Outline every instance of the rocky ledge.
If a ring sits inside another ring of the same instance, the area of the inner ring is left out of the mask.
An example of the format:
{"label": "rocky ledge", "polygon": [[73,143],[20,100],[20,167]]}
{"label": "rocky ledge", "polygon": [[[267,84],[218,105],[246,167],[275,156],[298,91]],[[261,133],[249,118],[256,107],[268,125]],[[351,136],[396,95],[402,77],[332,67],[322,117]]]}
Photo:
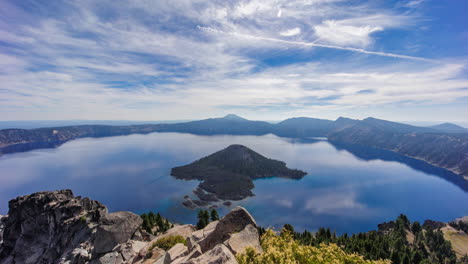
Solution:
{"label": "rocky ledge", "polygon": [[[40,192],[25,196],[19,197],[9,202],[9,212],[7,216],[0,216],[0,264],[28,263],[51,263],[70,264],[93,263],[99,264],[108,263],[116,264],[125,263],[159,264],[178,263],[236,263],[235,254],[243,252],[248,246],[262,252],[256,223],[252,216],[242,207],[237,207],[220,220],[212,222],[202,230],[197,230],[191,225],[177,225],[163,234],[155,237],[144,232],[141,227],[143,221],[139,216],[130,212],[120,212],[108,213],[107,208],[99,202],[87,198],[75,197],[70,189],[50,192]],[[179,243],[166,250],[157,247],[157,241],[172,236],[182,236],[187,243]]]}

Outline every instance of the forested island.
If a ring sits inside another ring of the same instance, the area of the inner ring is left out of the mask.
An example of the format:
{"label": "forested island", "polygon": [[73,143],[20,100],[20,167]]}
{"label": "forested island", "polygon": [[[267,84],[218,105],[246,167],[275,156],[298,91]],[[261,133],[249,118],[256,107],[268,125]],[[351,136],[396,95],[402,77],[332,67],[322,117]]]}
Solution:
{"label": "forested island", "polygon": [[267,158],[242,145],[231,145],[226,148],[187,165],[173,168],[171,171],[171,175],[178,179],[191,180],[198,180],[202,181],[194,192],[200,200],[207,202],[217,201],[218,199],[225,200],[240,200],[253,195],[252,190],[254,187],[253,180],[258,178],[277,177],[296,179],[300,179],[308,173],[300,170],[287,168],[285,162]]}

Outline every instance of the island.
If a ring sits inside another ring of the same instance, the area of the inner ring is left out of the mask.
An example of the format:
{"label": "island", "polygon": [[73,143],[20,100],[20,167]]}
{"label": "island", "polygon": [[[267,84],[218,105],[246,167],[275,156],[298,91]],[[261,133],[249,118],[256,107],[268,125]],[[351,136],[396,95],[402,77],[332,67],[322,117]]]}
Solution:
{"label": "island", "polygon": [[[195,205],[205,205],[218,200],[240,200],[253,195],[252,190],[254,188],[253,179],[272,177],[278,177],[294,179],[302,179],[307,173],[300,170],[287,168],[285,162],[267,158],[242,145],[231,145],[226,148],[196,161],[188,165],[172,168],[171,175],[178,179],[191,180],[197,180],[202,181],[193,193],[202,201],[196,201]],[[185,201],[184,205],[191,208],[191,201]]]}

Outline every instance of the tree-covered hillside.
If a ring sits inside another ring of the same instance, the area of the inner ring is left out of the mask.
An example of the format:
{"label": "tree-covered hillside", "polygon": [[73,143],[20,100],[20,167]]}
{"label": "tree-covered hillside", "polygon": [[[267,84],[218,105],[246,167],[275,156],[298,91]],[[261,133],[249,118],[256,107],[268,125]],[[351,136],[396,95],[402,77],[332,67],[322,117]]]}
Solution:
{"label": "tree-covered hillside", "polygon": [[[329,229],[321,228],[315,233],[306,230],[302,232],[295,232],[293,226],[286,224],[281,233],[290,233],[291,235],[298,244],[316,247],[323,247],[323,245],[338,245],[340,249],[349,254],[356,253],[363,256],[366,260],[376,260],[386,259],[390,260],[394,263],[403,264],[410,264],[447,263],[453,264],[458,263],[465,263],[463,259],[457,260],[456,256],[449,241],[445,240],[442,232],[440,226],[427,224],[423,226],[418,222],[411,223],[405,215],[401,215],[394,221],[384,223],[379,225],[379,230],[349,235],[345,233],[339,237]],[[261,230],[261,233],[269,233],[265,230]],[[352,263],[362,263],[360,262],[349,262]]]}

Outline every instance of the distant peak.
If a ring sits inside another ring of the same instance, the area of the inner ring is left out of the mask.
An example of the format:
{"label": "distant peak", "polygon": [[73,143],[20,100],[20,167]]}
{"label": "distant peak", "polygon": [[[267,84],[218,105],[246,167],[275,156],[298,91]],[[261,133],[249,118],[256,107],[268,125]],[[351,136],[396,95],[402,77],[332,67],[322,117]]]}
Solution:
{"label": "distant peak", "polygon": [[345,117],[340,117],[342,116],[338,117],[335,121],[355,121],[357,120]]}
{"label": "distant peak", "polygon": [[231,145],[230,145],[226,148],[223,150],[230,150],[239,149],[246,150],[250,150],[249,148],[243,145],[237,144],[233,144]]}
{"label": "distant peak", "polygon": [[246,121],[248,119],[246,119],[234,114],[229,114],[225,116],[224,115],[223,119],[236,120],[242,121]]}
{"label": "distant peak", "polygon": [[464,128],[460,126],[455,124],[446,122],[447,123],[443,123],[435,126],[442,126],[451,127]]}
{"label": "distant peak", "polygon": [[363,120],[366,121],[366,120],[368,121],[372,121],[381,120],[373,117],[368,117]]}

